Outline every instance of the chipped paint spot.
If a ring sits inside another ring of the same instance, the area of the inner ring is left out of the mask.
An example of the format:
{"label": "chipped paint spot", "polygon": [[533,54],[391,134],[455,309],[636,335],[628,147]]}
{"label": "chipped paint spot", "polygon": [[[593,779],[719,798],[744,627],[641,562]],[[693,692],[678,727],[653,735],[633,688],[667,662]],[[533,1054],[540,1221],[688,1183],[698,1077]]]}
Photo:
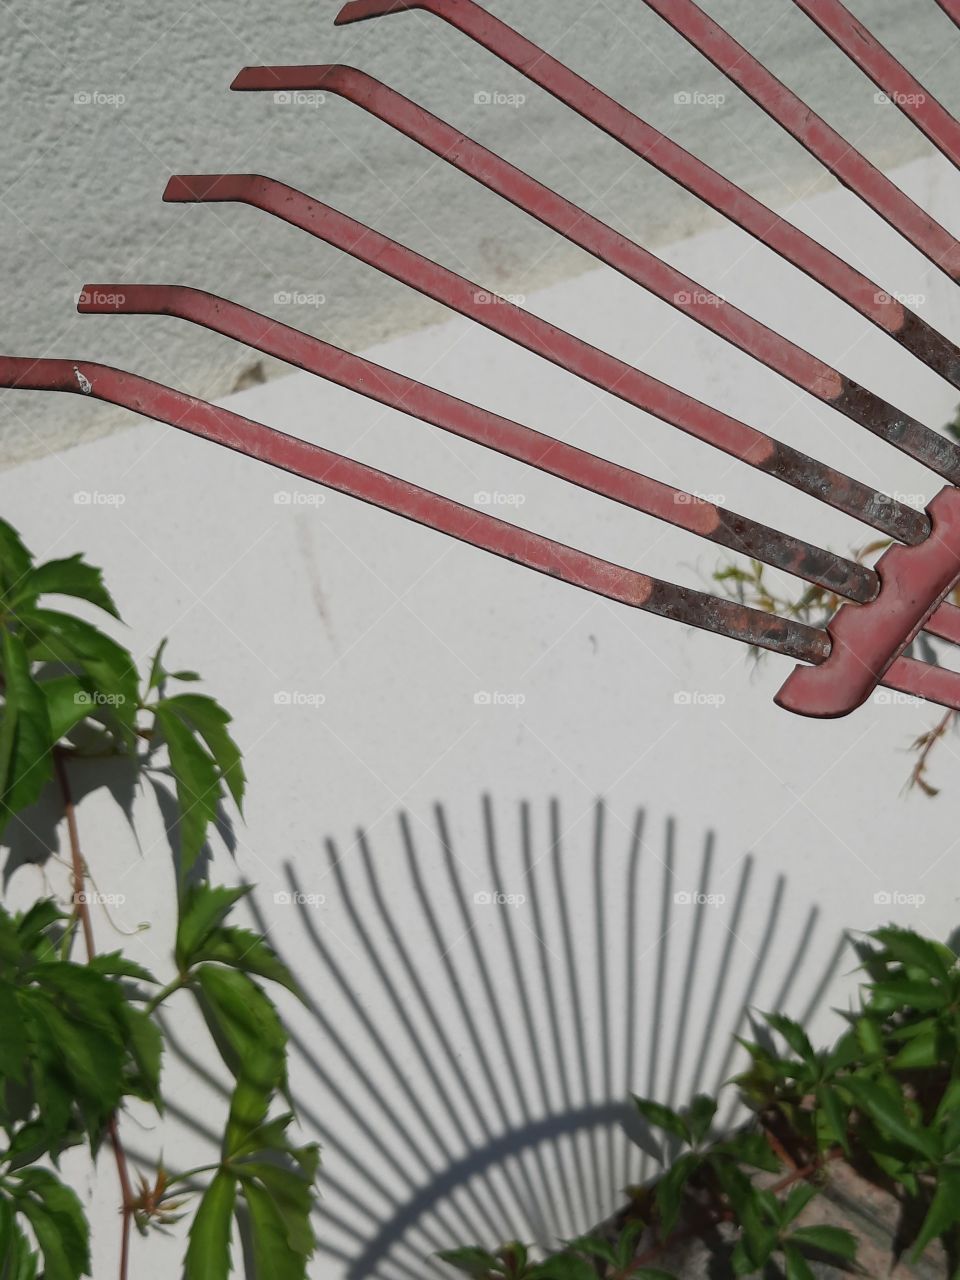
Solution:
{"label": "chipped paint spot", "polygon": [[92,384],[80,370],[77,366],[74,366],[74,372],[76,379],[81,391],[84,395],[90,395],[92,391]]}

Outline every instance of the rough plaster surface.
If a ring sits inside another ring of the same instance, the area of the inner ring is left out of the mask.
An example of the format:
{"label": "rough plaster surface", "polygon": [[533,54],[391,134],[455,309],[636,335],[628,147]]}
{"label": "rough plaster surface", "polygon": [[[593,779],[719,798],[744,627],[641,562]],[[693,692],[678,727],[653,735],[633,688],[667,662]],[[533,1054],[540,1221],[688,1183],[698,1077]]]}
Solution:
{"label": "rough plaster surface", "polygon": [[[5,122],[0,210],[0,262],[4,284],[0,348],[13,354],[81,356],[123,365],[204,395],[224,394],[249,375],[256,355],[178,324],[73,315],[74,296],[87,280],[170,281],[205,287],[304,327],[352,349],[442,319],[440,308],[333,250],[248,208],[163,206],[159,195],[174,172],[254,171],[289,181],[490,287],[521,295],[589,268],[591,259],[348,103],[276,105],[268,95],[231,95],[227,88],[237,69],[248,63],[341,61],[361,66],[646,244],[674,240],[716,219],[692,198],[444,24],[418,12],[339,30],[332,26],[339,0],[281,0],[267,7],[247,0],[199,0],[186,6],[11,0],[0,17]],[[801,199],[826,182],[820,167],[638,0],[503,0],[490,8],[749,190],[778,205]],[[922,140],[893,108],[876,104],[872,87],[788,0],[711,0],[707,9],[874,160],[888,165],[920,152]],[[952,58],[959,34],[935,5],[860,0],[853,7],[950,107],[960,105]],[[0,465],[62,448],[118,425],[122,416],[89,405],[34,398],[16,411],[0,408]],[[474,105],[478,91],[527,95],[522,107]],[[722,106],[675,104],[676,92],[726,95]],[[296,292],[325,298],[321,306],[276,304],[275,294]]]}
{"label": "rough plaster surface", "polygon": [[[231,710],[250,773],[250,802],[232,854],[216,841],[215,875],[256,881],[258,916],[307,989],[310,1011],[284,1003],[293,1036],[292,1084],[305,1109],[305,1134],[324,1143],[321,1249],[311,1276],[420,1280],[432,1250],[471,1240],[553,1239],[610,1216],[624,1187],[657,1168],[623,1137],[623,1098],[629,1089],[678,1102],[732,1074],[730,1040],[751,1007],[784,1009],[827,1037],[852,990],[840,932],[898,918],[945,937],[958,925],[956,741],[948,736],[933,763],[941,797],[903,796],[910,741],[935,721],[935,709],[876,699],[847,720],[819,723],[787,716],[771,700],[790,663],[771,655],[755,667],[739,646],[610,604],[149,422],[0,474],[0,508],[43,558],[83,550],[105,570],[129,627],[122,635],[141,659],[168,633],[170,662],[198,668]],[[231,407],[620,562],[702,589],[722,554],[698,540],[298,373],[228,398]],[[371,357],[777,526],[841,549],[866,541],[870,532],[458,319],[374,346]],[[604,269],[538,291],[532,309],[867,481],[921,505],[939,488],[936,478]],[[732,230],[710,230],[664,249],[670,260],[934,426],[952,414],[958,394],[822,291]],[[132,800],[139,846],[94,774],[75,771],[80,827],[99,891],[124,899],[95,917],[101,947],[121,946],[168,976],[170,861],[163,821],[164,775]],[[126,1123],[132,1150],[184,1167],[209,1159],[225,1107],[198,1022],[181,1003],[172,1010],[178,1046],[167,1061],[168,1120],[139,1111]],[[847,245],[888,290],[917,293],[924,315],[960,339],[957,291],[845,193],[815,196],[790,215],[838,249]],[[959,177],[936,157],[894,171],[894,179],[937,216],[955,227]],[[115,1187],[106,1157],[97,1174],[79,1169],[97,1224],[96,1276],[114,1274]],[[151,1280],[175,1274],[180,1242],[139,1243],[133,1274]],[[9,883],[13,903],[68,886],[61,867],[21,868]],[[37,857],[57,839],[41,811],[13,833],[17,855]],[[5,392],[3,409],[22,418],[45,397]],[[69,420],[76,398],[51,396],[45,411]],[[194,333],[165,327],[189,348]],[[143,321],[151,344],[163,321]]]}

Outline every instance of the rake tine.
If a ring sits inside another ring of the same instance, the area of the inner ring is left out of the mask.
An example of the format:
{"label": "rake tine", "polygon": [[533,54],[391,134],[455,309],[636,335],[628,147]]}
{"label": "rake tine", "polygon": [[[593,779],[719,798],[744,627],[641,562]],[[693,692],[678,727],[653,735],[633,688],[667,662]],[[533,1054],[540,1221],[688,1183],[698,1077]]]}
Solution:
{"label": "rake tine", "polygon": [[162,314],[174,316],[218,332],[339,385],[608,498],[802,578],[846,598],[865,603],[877,595],[880,585],[876,574],[866,566],[817,547],[466,402],[387,369],[218,296],[184,286],[109,284],[88,284],[81,294],[77,309],[84,314]]}
{"label": "rake tine", "polygon": [[823,630],[663,581],[610,562],[463,505],[378,470],[137,375],[95,363],[53,359],[0,357],[0,388],[55,391],[86,395],[129,409],[390,512],[535,571],[637,609],[813,663],[822,662],[829,655],[830,639]]}
{"label": "rake tine", "polygon": [[[261,87],[276,75],[295,89],[306,83],[344,96],[414,140],[624,275],[735,345],[937,472],[943,465],[943,437],[918,423],[906,440],[901,433],[903,415],[773,331],[706,290],[618,232],[377,81],[352,68],[319,66],[304,68],[254,68],[240,73],[232,87],[247,88],[255,80]],[[955,384],[960,388],[960,350],[941,338],[941,354]]]}
{"label": "rake tine", "polygon": [[960,243],[913,201],[708,16],[691,0],[644,0],[654,10],[834,174],[837,179],[874,210],[951,279],[960,281]]}
{"label": "rake tine", "polygon": [[960,28],[960,0],[935,0],[940,7],[955,24]]}
{"label": "rake tine", "polygon": [[[236,202],[249,204],[308,232],[640,409],[649,412],[898,539],[912,544],[924,540],[930,529],[926,516],[895,501],[686,395],[476,285],[343,214],[279,182],[257,175],[181,175],[171,178],[163,199],[174,202]],[[953,472],[960,480],[960,449],[944,438],[944,456],[957,459]]]}
{"label": "rake tine", "polygon": [[[656,130],[520,34],[470,0],[352,0],[337,16],[338,25],[420,8],[449,23],[712,206],[859,310],[865,305],[861,281],[848,265]],[[960,243],[854,149],[689,0],[645,0],[648,4],[781,124],[844,183],[952,278],[960,280]],[[958,367],[942,357],[943,338],[932,344],[933,360],[925,354],[928,338],[914,313],[894,313],[885,320],[882,311],[873,320],[952,382]],[[960,0],[942,0],[954,17],[960,25]],[[884,306],[885,291],[876,291],[872,306]]]}
{"label": "rake tine", "polygon": [[792,0],[874,83],[955,166],[960,167],[960,123],[854,16],[839,0]]}

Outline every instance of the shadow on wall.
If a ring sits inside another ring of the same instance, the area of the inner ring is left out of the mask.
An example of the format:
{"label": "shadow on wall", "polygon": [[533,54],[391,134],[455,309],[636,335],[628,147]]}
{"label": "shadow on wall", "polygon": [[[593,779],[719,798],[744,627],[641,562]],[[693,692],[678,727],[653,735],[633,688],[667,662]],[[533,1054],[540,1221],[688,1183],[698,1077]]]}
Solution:
{"label": "shadow on wall", "polygon": [[[437,805],[431,825],[403,814],[397,835],[360,836],[347,851],[327,840],[322,895],[304,887],[302,864],[284,867],[288,890],[252,899],[255,916],[311,996],[308,1012],[289,1021],[294,1085],[307,1132],[323,1144],[320,1271],[357,1280],[419,1280],[426,1273],[451,1274],[429,1255],[471,1242],[491,1247],[514,1237],[549,1247],[608,1218],[624,1204],[625,1189],[655,1175],[663,1154],[628,1102],[630,1091],[681,1106],[698,1090],[716,1091],[736,1068],[734,1034],[752,1035],[749,1008],[786,1009],[806,1021],[823,1005],[843,955],[845,939],[818,937],[818,907],[788,902],[784,876],[758,886],[750,856],[719,869],[712,835],[687,861],[696,889],[682,887],[673,822],[655,845],[644,834],[644,814],[616,832],[603,804],[577,834],[563,831],[560,806],[552,802],[540,833],[530,804],[520,804],[514,842],[500,841],[492,802],[484,800],[480,829],[452,836],[446,811]],[[170,1047],[185,1066],[215,1084],[186,1046],[174,1036]],[[199,1133],[207,1126],[175,1105],[170,1111]],[[737,1118],[732,1102],[719,1127]]]}

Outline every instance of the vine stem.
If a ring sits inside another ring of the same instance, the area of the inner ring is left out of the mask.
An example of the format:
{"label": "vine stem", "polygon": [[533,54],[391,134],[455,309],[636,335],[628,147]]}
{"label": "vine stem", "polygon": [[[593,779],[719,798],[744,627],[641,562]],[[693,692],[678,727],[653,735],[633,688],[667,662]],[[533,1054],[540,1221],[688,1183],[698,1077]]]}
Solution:
{"label": "vine stem", "polygon": [[[85,892],[86,874],[80,843],[75,808],[63,753],[55,747],[53,753],[55,769],[64,809],[70,846],[72,870],[74,913],[81,925],[88,961],[94,958],[96,951],[91,915]],[[122,1225],[119,1280],[128,1280],[130,1242],[134,1197],[126,1153],[121,1141],[117,1116],[115,1111],[108,1121],[107,1128],[115,1158],[122,1199]]]}

